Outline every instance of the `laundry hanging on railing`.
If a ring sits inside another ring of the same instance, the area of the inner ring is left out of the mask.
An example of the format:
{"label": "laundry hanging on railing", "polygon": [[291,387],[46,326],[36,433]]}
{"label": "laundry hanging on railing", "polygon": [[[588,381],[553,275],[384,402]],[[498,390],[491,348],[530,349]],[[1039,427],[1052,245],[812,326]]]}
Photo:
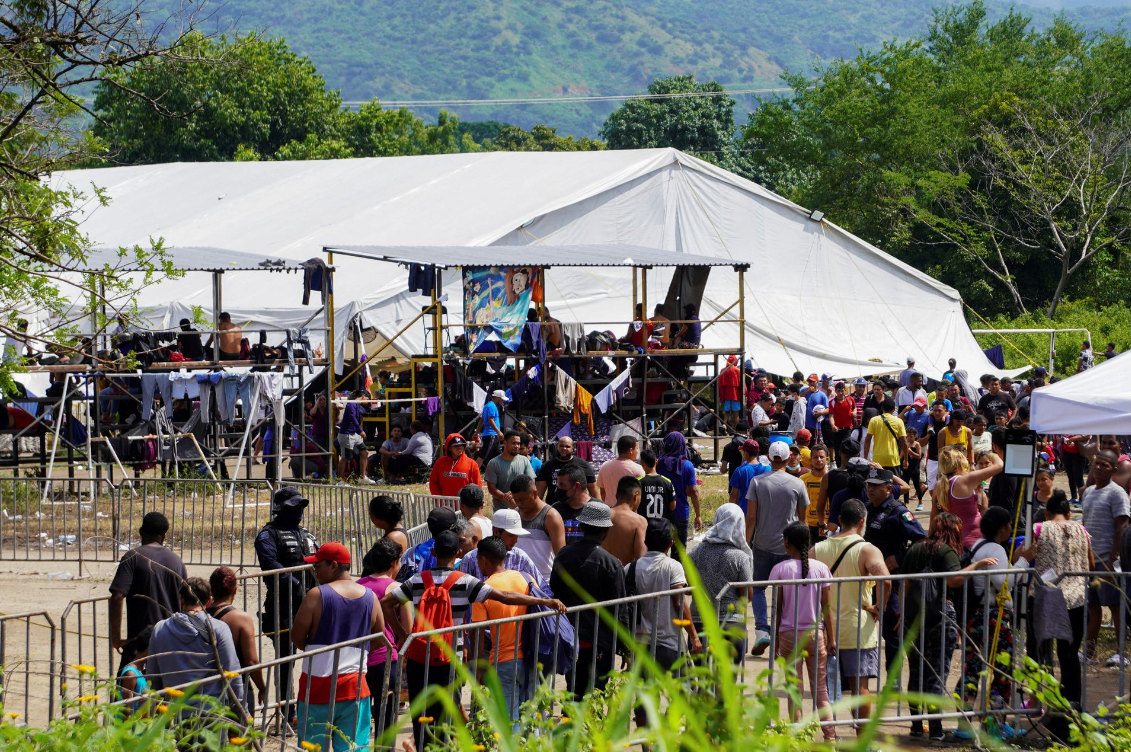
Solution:
{"label": "laundry hanging on railing", "polygon": [[555,364],[557,371],[555,374],[555,384],[553,402],[555,409],[563,411],[573,411],[576,397],[577,382],[567,373]]}
{"label": "laundry hanging on railing", "polygon": [[630,369],[626,368],[623,372],[616,377],[593,397],[593,402],[602,413],[607,413],[613,404],[623,397],[625,393],[632,385]]}
{"label": "laundry hanging on railing", "polygon": [[575,383],[575,393],[573,415],[573,423],[580,424],[582,415],[586,416],[588,424],[589,434],[594,436],[595,430],[593,415],[593,395],[581,385]]}

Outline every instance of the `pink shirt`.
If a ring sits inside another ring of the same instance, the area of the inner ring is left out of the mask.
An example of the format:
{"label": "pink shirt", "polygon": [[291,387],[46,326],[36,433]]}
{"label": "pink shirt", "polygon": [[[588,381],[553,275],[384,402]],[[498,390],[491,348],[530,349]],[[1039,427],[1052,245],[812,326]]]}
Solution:
{"label": "pink shirt", "polygon": [[981,537],[980,524],[981,514],[978,508],[978,493],[977,489],[970,495],[966,497],[955,497],[953,488],[958,476],[950,478],[949,493],[949,511],[959,517],[962,523],[962,543],[969,550]]}
{"label": "pink shirt", "polygon": [[603,463],[597,475],[596,484],[602,490],[604,502],[611,507],[617,504],[616,491],[619,481],[626,476],[637,478],[643,477],[645,471],[639,464],[631,460],[612,459]]}
{"label": "pink shirt", "polygon": [[[378,601],[382,598],[390,587],[397,584],[394,579],[386,577],[375,577],[368,576],[357,579],[358,583],[374,592]],[[386,648],[382,647],[376,650],[369,650],[367,665],[372,666],[380,664],[386,661]],[[391,645],[396,645],[396,640],[390,625],[386,623],[384,629],[385,635]],[[392,661],[397,661],[398,654],[395,647],[392,651]]]}
{"label": "pink shirt", "polygon": [[[830,586],[827,582],[808,585],[783,585],[778,588],[777,596],[781,603],[781,618],[778,631],[808,630],[815,624],[821,625],[821,591]],[[770,574],[769,581],[802,579],[801,560],[788,559],[775,565]],[[813,558],[808,559],[808,579],[831,579],[832,575],[827,565]]]}

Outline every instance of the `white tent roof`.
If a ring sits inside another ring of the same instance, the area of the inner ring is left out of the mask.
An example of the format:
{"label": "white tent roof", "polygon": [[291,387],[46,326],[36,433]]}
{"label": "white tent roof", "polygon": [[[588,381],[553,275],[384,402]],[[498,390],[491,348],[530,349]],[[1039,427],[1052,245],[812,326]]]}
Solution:
{"label": "white tent roof", "polygon": [[1123,353],[1093,368],[1033,391],[1030,404],[1030,428],[1041,433],[1066,434],[1107,434],[1124,435],[1131,432],[1131,392],[1126,385],[1131,384],[1131,353]]}
{"label": "white tent roof", "polygon": [[[323,245],[511,245],[628,244],[750,263],[746,284],[747,351],[757,364],[775,373],[822,372],[845,376],[900,370],[909,355],[927,375],[940,377],[950,356],[972,374],[993,371],[966,324],[957,292],[829,223],[810,221],[808,211],[747,180],[672,149],[565,153],[509,152],[294,162],[184,163],[61,172],[52,181],[91,193],[92,184],[103,188],[111,203],[101,208],[91,201],[82,226],[96,246],[144,244],[157,237],[174,247],[217,247],[296,260],[318,256]],[[426,299],[407,291],[406,271],[394,265],[341,256],[334,257],[339,353],[347,324],[355,313],[389,337],[419,312]],[[631,312],[630,271],[614,268],[554,269],[547,274],[547,304],[557,318],[605,329],[601,322],[627,321]],[[224,307],[238,320],[261,326],[294,326],[314,312],[301,306],[299,281],[240,271],[225,273]],[[212,307],[209,276],[192,273],[142,293],[139,302],[155,323],[175,322],[193,306]],[[700,314],[705,321],[718,315],[737,299],[737,276],[729,269],[713,269]],[[736,324],[719,324],[704,331],[704,346],[732,347],[737,343]],[[658,268],[647,272],[648,301],[662,301],[673,270]],[[423,325],[411,328],[399,349],[407,353],[423,350]],[[453,271],[444,276],[449,295],[460,295]]]}

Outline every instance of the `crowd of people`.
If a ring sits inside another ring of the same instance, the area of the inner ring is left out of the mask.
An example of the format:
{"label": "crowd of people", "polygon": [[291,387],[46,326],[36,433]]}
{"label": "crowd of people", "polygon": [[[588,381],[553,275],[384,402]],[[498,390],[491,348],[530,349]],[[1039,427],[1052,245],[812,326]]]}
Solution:
{"label": "crowd of people", "polygon": [[[929,388],[912,361],[897,380],[839,382],[814,375],[777,387],[768,373],[752,372],[746,402],[725,405],[736,419],[718,468],[728,479],[728,496],[704,531],[698,477],[683,433],[671,432],[654,445],[622,436],[614,458],[597,468],[575,454],[572,438],[560,438],[545,461],[535,463],[521,430],[500,429],[494,456],[482,463],[467,457],[465,437],[451,433],[430,470],[430,491],[458,499],[458,510],[440,505],[427,514],[427,540],[411,546],[400,502],[378,493],[367,511],[381,539],[363,556],[358,580],[347,546],[319,542],[301,523],[307,501],[294,487],[281,487],[272,499],[272,518],[255,541],[268,592],[258,624],[279,657],[345,642],[335,665],[327,652],[303,659],[296,693],[288,665],[275,672],[275,696],[301,739],[337,748],[331,726],[361,745],[397,717],[401,676],[410,702],[434,685],[453,689],[453,657],[496,670],[513,722],[542,674],[558,666],[575,695],[605,686],[625,645],[594,610],[579,610],[568,627],[545,635],[537,655],[524,629],[468,630],[462,639],[405,641],[414,632],[600,603],[646,594],[656,597],[656,608],[616,609],[665,670],[677,670],[684,655],[704,651],[704,617],[688,595],[684,561],[694,566],[725,632],[733,661],[774,651],[806,679],[816,707],[827,718],[831,692],[859,696],[853,717],[864,724],[877,683],[906,650],[907,689],[921,695],[958,695],[968,709],[978,702],[984,642],[992,638],[994,655],[1012,656],[1015,600],[1030,599],[1027,654],[1059,666],[1064,698],[1079,703],[1081,661],[1094,662],[1102,608],[1111,608],[1117,627],[1125,616],[1119,587],[1103,578],[1065,577],[1043,586],[1027,573],[1114,570],[1121,558],[1131,560],[1128,492],[1131,462],[1119,437],[1062,436],[1042,442],[1037,488],[1024,499],[1017,478],[1003,474],[1006,428],[1026,427],[1028,395],[1044,384],[1040,372],[1023,385],[988,376],[979,389],[957,368]],[[141,524],[142,545],[124,557],[111,587],[111,638],[122,654],[122,694],[170,686],[257,662],[253,619],[232,607],[237,581],[222,567],[208,581],[188,578],[178,558],[162,545],[168,522],[153,512]],[[197,690],[250,711],[268,700],[262,671]],[[990,671],[983,698],[991,712],[986,727],[1001,739],[1013,733],[1002,712],[1015,704],[1007,673]],[[938,718],[912,724],[911,734],[939,740],[969,736],[969,723],[947,734]],[[411,720],[417,745],[428,737],[423,718],[444,719],[448,705],[434,700]],[[960,630],[966,632],[957,685],[947,686]],[[1072,496],[1052,486],[1058,472],[1068,474]],[[196,649],[203,636],[214,636],[220,651]],[[836,656],[840,683],[829,682],[828,667]],[[1025,513],[1038,523],[1023,541]],[[407,451],[393,448],[381,461],[392,463]],[[123,602],[127,613],[127,637],[120,639]],[[747,632],[746,602],[751,604],[753,631]],[[891,574],[923,575],[893,583]],[[1131,662],[1115,654],[1108,665]]]}

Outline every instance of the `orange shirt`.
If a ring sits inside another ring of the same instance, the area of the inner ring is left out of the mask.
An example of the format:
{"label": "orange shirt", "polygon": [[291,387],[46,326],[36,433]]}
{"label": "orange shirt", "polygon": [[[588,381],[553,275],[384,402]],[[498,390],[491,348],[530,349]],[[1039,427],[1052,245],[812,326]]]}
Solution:
{"label": "orange shirt", "polygon": [[[521,624],[513,623],[490,629],[492,648],[489,658],[491,664],[523,658],[520,640],[521,634],[519,630]],[[527,610],[526,606],[509,606],[496,601],[488,600],[472,604],[472,620],[476,622],[507,618],[526,614]],[[496,590],[519,593],[526,593],[528,589],[527,581],[520,572],[512,570],[503,570],[489,577],[484,583]]]}

